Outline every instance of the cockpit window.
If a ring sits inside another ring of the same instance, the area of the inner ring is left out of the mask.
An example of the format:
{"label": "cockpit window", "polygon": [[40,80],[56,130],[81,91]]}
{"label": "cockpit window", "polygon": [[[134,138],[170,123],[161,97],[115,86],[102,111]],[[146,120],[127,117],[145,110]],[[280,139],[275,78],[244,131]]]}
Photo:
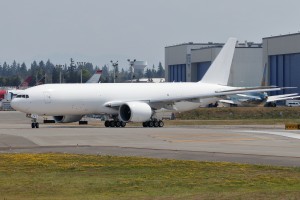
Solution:
{"label": "cockpit window", "polygon": [[29,95],[18,95],[14,98],[29,98]]}

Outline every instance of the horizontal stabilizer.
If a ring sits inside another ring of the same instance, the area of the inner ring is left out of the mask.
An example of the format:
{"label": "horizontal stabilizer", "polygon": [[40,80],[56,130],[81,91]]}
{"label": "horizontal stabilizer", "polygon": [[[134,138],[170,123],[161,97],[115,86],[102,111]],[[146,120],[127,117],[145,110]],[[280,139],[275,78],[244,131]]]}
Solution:
{"label": "horizontal stabilizer", "polygon": [[296,96],[299,94],[297,93],[292,93],[294,94],[279,95],[269,96],[267,100],[267,102],[271,102],[284,100],[295,99],[300,97],[300,96]]}
{"label": "horizontal stabilizer", "polygon": [[219,100],[219,102],[229,104],[236,104],[234,101],[230,100]]}

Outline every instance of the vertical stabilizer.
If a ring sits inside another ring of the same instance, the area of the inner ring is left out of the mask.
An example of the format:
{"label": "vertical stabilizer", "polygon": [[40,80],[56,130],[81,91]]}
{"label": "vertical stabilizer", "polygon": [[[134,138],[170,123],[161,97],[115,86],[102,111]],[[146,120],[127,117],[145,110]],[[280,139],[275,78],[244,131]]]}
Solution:
{"label": "vertical stabilizer", "polygon": [[32,76],[30,76],[26,78],[23,82],[24,83],[22,83],[17,87],[22,88],[28,88],[29,85],[32,80]]}
{"label": "vertical stabilizer", "polygon": [[262,79],[261,86],[267,86],[266,82],[266,78],[267,72],[266,74],[267,70],[266,72],[267,68],[267,65],[265,65]]}
{"label": "vertical stabilizer", "polygon": [[200,82],[217,84],[222,85],[227,85],[230,73],[230,70],[237,40],[236,38],[229,38],[225,45],[224,45],[222,49],[209,68],[205,74]]}
{"label": "vertical stabilizer", "polygon": [[85,83],[99,83],[102,72],[102,70],[97,70],[96,73]]}

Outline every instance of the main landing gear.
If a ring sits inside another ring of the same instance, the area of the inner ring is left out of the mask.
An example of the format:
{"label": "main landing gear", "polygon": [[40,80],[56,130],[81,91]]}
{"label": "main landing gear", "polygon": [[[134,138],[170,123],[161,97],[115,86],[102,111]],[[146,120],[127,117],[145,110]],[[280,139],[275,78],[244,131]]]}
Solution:
{"label": "main landing gear", "polygon": [[117,120],[106,120],[104,124],[106,128],[107,127],[125,127],[126,126],[126,122],[121,121]]}
{"label": "main landing gear", "polygon": [[[106,128],[107,127],[124,127],[126,126],[126,122],[121,121],[117,120],[106,120],[104,124]],[[162,127],[164,126],[164,122],[161,120],[154,119],[149,121],[143,122],[143,127]]]}
{"label": "main landing gear", "polygon": [[143,122],[143,127],[163,127],[164,126],[164,122],[161,120],[154,119],[149,121]]}

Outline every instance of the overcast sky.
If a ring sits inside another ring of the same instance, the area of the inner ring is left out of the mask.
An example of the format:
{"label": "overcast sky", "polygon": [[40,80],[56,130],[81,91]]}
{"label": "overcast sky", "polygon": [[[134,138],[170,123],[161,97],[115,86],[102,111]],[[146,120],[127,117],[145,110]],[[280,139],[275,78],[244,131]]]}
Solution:
{"label": "overcast sky", "polygon": [[121,66],[127,65],[127,58],[148,61],[148,66],[157,65],[160,61],[164,63],[164,50],[165,46],[188,42],[225,42],[230,35],[236,37],[241,41],[246,41],[260,42],[263,37],[292,33],[300,31],[300,0],[294,0],[283,1],[279,0],[167,0],[0,0],[0,65],[5,61],[11,64],[14,59],[18,62],[26,62],[27,66],[34,60],[40,61],[49,59],[55,64],[68,64],[71,57],[76,61],[89,61],[95,65],[102,66],[113,60],[118,60]]}

